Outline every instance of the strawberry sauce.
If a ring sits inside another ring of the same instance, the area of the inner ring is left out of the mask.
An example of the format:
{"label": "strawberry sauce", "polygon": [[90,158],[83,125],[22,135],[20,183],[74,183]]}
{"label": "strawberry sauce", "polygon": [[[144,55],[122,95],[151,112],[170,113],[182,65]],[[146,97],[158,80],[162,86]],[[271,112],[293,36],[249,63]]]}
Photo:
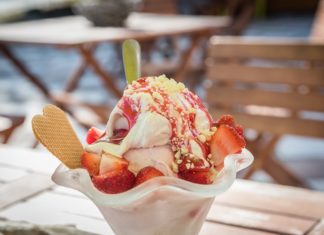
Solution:
{"label": "strawberry sauce", "polygon": [[146,78],[141,78],[134,82],[125,90],[124,95],[117,105],[123,111],[123,115],[127,119],[130,129],[134,126],[140,113],[149,112],[154,112],[163,116],[169,121],[171,129],[170,142],[173,151],[176,153],[180,150],[181,154],[180,159],[184,157],[192,157],[191,147],[188,140],[193,138],[201,146],[204,157],[207,161],[207,156],[210,152],[210,149],[208,141],[201,141],[198,137],[202,134],[202,130],[198,130],[195,124],[197,110],[203,111],[206,120],[200,120],[208,123],[209,127],[207,131],[211,128],[212,122],[212,118],[198,96],[194,94],[184,87],[184,85],[168,79],[164,77],[148,77]]}

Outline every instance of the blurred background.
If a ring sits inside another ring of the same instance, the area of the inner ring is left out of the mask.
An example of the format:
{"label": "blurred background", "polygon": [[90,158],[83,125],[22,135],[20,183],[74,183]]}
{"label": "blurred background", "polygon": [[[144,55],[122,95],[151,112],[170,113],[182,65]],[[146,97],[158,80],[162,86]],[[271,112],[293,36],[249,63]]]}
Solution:
{"label": "blurred background", "polygon": [[121,54],[121,42],[128,38],[135,38],[142,44],[142,76],[165,74],[183,82],[202,97],[216,119],[225,110],[235,116],[247,129],[248,146],[256,157],[255,165],[240,176],[250,179],[324,190],[324,115],[323,100],[324,72],[324,1],[318,0],[135,0],[112,0],[90,1],[64,0],[0,0],[0,141],[8,146],[42,149],[33,136],[30,123],[31,117],[42,110],[43,104],[54,103],[68,111],[80,137],[84,136],[90,126],[104,127],[111,109],[116,103],[125,85]]}

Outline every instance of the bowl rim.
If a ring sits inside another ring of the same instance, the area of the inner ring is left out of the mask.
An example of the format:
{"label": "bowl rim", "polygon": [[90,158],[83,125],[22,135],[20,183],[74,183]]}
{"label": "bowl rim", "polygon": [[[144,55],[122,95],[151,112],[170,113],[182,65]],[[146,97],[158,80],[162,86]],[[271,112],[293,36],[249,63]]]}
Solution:
{"label": "bowl rim", "polygon": [[52,179],[56,184],[78,190],[94,201],[97,205],[119,206],[128,204],[138,200],[150,194],[160,190],[169,190],[200,198],[212,198],[228,190],[234,182],[236,178],[236,173],[252,164],[254,157],[245,147],[240,154],[231,154],[226,157],[224,161],[224,167],[217,176],[213,183],[213,184],[206,185],[194,183],[179,178],[168,176],[163,176],[154,178],[139,185],[127,191],[116,194],[109,194],[99,191],[93,184],[87,170],[81,168],[73,169],[69,169],[61,163],[52,175]]}

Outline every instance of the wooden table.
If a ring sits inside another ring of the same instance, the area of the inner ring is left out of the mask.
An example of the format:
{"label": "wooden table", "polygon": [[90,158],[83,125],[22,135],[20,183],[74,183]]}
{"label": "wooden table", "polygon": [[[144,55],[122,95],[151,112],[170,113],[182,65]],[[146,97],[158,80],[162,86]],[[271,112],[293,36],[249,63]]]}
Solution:
{"label": "wooden table", "polygon": [[[0,216],[12,220],[22,220],[40,224],[75,224],[79,229],[102,234],[113,234],[111,230],[102,217],[98,210],[91,201],[78,192],[55,185],[50,181],[50,175],[58,165],[58,161],[47,152],[9,147],[0,144]],[[242,180],[237,180],[228,192],[216,198],[200,234],[205,235],[223,234],[230,235],[259,235],[282,234],[300,235],[304,234],[313,235],[324,234],[324,193],[284,186],[273,185]]]}
{"label": "wooden table", "polygon": [[67,91],[73,90],[84,73],[87,67],[91,67],[102,81],[107,90],[118,97],[122,94],[116,85],[113,77],[102,68],[94,56],[94,51],[99,44],[107,42],[121,42],[127,39],[132,38],[141,41],[153,41],[158,38],[163,37],[173,37],[183,35],[188,35],[191,39],[191,45],[181,56],[179,65],[175,77],[178,80],[182,80],[182,77],[188,67],[192,55],[194,51],[199,45],[200,40],[208,38],[212,34],[217,34],[229,26],[231,20],[227,17],[189,16],[140,13],[133,13],[129,17],[126,23],[126,27],[121,28],[103,27],[92,27],[90,22],[80,16],[66,17],[8,24],[0,26],[0,50],[9,61],[28,79],[35,85],[49,98],[51,97],[48,88],[41,82],[39,78],[32,74],[26,67],[10,50],[8,46],[15,44],[30,44],[39,46],[44,45],[72,49],[76,50],[83,59],[80,65],[72,75],[66,87]]}

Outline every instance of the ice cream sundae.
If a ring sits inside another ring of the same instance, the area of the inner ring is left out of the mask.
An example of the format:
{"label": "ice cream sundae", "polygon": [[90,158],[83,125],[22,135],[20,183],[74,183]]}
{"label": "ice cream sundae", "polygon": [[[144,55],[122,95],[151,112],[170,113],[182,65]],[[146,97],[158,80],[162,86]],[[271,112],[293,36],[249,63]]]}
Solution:
{"label": "ice cream sundae", "polygon": [[53,174],[52,178],[55,183],[78,190],[83,193],[93,201],[116,234],[121,235],[197,235],[200,230],[215,196],[224,192],[231,186],[236,177],[236,172],[252,164],[253,157],[249,151],[245,149],[245,141],[243,135],[243,128],[235,123],[233,117],[229,115],[222,116],[215,122],[198,96],[191,92],[182,84],[163,75],[139,78],[139,45],[135,40],[124,42],[123,49],[125,71],[128,84],[121,98],[110,114],[106,129],[100,130],[94,127],[90,128],[86,137],[87,146],[83,146],[62,110],[50,104],[44,108],[43,115],[36,115],[32,122],[33,130],[36,137],[52,154],[63,162]]}
{"label": "ice cream sundae", "polygon": [[218,173],[222,168],[224,159],[228,154],[240,153],[245,144],[242,127],[234,123],[234,119],[229,115],[223,116],[215,123],[198,96],[188,90],[182,83],[178,83],[174,80],[162,75],[161,76],[140,78],[127,86],[122,97],[111,113],[105,131],[101,131],[95,128],[90,129],[86,139],[88,144],[85,148],[86,152],[81,157],[82,166],[87,169],[95,186],[100,190],[107,193],[119,193],[130,189],[154,177],[163,176],[177,177],[197,184],[212,184]]}

